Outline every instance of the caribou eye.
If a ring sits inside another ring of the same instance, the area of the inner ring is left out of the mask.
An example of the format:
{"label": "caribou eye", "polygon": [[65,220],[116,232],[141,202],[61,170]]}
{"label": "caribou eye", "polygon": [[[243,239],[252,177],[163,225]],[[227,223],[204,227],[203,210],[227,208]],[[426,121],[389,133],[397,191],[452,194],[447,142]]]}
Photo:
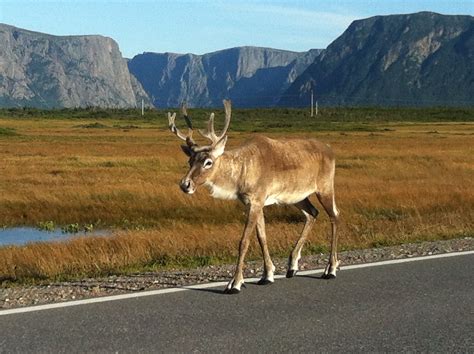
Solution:
{"label": "caribou eye", "polygon": [[208,158],[208,159],[205,160],[203,164],[204,168],[207,169],[211,168],[213,164],[213,161],[212,160]]}

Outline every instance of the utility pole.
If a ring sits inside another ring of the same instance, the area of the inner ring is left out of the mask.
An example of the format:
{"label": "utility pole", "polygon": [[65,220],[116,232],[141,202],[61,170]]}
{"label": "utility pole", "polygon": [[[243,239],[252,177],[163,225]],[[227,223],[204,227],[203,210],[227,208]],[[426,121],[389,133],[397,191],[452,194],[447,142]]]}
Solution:
{"label": "utility pole", "polygon": [[141,115],[144,116],[144,101],[142,98],[141,103]]}
{"label": "utility pole", "polygon": [[315,116],[313,114],[313,101],[314,99],[313,94],[313,90],[311,90],[311,117]]}

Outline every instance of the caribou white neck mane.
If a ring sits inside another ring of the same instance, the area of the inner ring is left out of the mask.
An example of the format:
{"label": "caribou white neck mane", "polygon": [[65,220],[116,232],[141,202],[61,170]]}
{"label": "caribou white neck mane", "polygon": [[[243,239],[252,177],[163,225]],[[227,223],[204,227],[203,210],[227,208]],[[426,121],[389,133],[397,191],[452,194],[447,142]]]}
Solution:
{"label": "caribou white neck mane", "polygon": [[235,188],[228,188],[221,186],[219,186],[210,181],[204,183],[204,185],[209,189],[210,195],[214,198],[219,199],[230,200],[234,200],[238,199],[237,189]]}

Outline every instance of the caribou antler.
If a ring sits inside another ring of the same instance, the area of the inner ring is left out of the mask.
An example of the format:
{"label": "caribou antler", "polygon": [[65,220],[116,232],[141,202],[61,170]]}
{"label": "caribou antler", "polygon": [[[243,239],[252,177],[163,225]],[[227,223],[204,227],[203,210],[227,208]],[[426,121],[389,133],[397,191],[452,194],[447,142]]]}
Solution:
{"label": "caribou antler", "polygon": [[188,127],[188,134],[186,135],[184,134],[177,128],[175,123],[176,113],[170,114],[172,113],[168,112],[169,128],[173,133],[186,142],[188,146],[192,146],[196,144],[195,143],[192,137],[193,133],[193,129],[191,121],[188,116],[187,113],[186,105],[183,101],[182,108],[182,113],[185,120],[186,124]]}
{"label": "caribou antler", "polygon": [[222,139],[226,134],[229,127],[231,116],[231,100],[223,100],[225,111],[225,124],[223,130],[219,136],[216,135],[214,127],[214,113],[211,113],[210,118],[208,122],[207,128],[204,130],[199,129],[200,134],[204,137],[212,141],[213,145]]}

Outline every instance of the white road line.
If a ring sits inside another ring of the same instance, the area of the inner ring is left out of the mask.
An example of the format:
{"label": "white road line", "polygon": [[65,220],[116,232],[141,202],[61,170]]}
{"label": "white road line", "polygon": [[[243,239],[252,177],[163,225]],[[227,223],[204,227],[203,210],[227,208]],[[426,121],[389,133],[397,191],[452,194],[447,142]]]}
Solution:
{"label": "white road line", "polygon": [[[229,282],[225,281],[223,282],[218,282],[179,287],[177,288],[170,288],[147,291],[117,295],[108,296],[79,300],[68,301],[66,302],[41,305],[5,310],[0,310],[0,316],[5,315],[15,314],[38,311],[97,303],[136,298],[157,295],[173,293],[196,289],[200,289],[220,287],[224,287]],[[362,264],[342,266],[340,270],[346,270],[380,266],[435,259],[467,255],[474,254],[474,251],[463,251],[461,252],[455,252],[426,256],[382,261]],[[297,272],[297,275],[309,275],[322,273],[325,269],[317,269]],[[257,282],[260,278],[248,278],[244,280],[248,283]],[[275,275],[275,279],[280,279],[285,278],[285,275]]]}

